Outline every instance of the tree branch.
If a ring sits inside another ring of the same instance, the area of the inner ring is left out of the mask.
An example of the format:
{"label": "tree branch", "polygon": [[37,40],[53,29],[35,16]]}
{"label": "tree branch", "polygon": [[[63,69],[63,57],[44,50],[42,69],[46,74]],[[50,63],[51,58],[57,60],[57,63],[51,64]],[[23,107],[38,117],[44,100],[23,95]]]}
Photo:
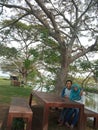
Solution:
{"label": "tree branch", "polygon": [[46,8],[41,0],[35,0],[44,12],[50,20],[51,21],[55,31],[58,32],[59,32],[59,30],[56,23],[55,19],[52,13],[53,12],[48,11],[48,9]]}
{"label": "tree branch", "polygon": [[8,24],[5,26],[1,28],[0,29],[1,30],[9,26],[12,26],[24,17],[30,14],[28,13],[27,13],[23,15],[14,21],[9,24]]}
{"label": "tree branch", "polygon": [[83,48],[85,49],[82,49],[82,51],[78,53],[71,58],[71,63],[82,56],[88,53],[88,52],[92,52],[93,51],[98,50],[98,36],[97,36],[94,44],[87,48],[88,49]]}
{"label": "tree branch", "polygon": [[78,18],[78,7],[75,2],[76,1],[72,0],[72,2],[76,10],[76,21]]}
{"label": "tree branch", "polygon": [[[43,21],[41,17],[39,17],[39,15],[36,9],[35,11],[32,7],[32,10],[31,10],[27,8],[25,8],[21,6],[14,5],[8,4],[0,3],[0,5],[4,6],[8,8],[14,8],[23,10],[29,13],[29,14],[33,14],[44,26],[49,28],[49,25],[48,25]],[[26,1],[27,1],[28,0],[26,0]],[[28,3],[29,3],[29,2],[28,1]],[[29,7],[30,7],[30,6],[29,5]]]}
{"label": "tree branch", "polygon": [[27,13],[29,11],[28,8],[25,8],[21,6],[8,4],[0,3],[0,5],[4,6],[8,8],[17,8],[23,10],[25,10]]}
{"label": "tree branch", "polygon": [[89,4],[85,10],[80,16],[78,19],[79,22],[80,20],[85,13],[90,9],[91,6],[92,8],[92,1],[94,0],[91,0]]}

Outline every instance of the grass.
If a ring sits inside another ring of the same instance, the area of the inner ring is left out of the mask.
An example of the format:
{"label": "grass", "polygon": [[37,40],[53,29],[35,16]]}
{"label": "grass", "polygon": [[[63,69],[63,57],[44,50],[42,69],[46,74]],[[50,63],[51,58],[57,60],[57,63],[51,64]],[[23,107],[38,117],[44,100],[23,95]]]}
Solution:
{"label": "grass", "polygon": [[9,104],[11,100],[12,97],[17,96],[24,97],[28,98],[31,92],[31,88],[29,87],[25,87],[11,86],[10,81],[11,80],[5,79],[1,79],[0,77],[0,103],[8,103]]}

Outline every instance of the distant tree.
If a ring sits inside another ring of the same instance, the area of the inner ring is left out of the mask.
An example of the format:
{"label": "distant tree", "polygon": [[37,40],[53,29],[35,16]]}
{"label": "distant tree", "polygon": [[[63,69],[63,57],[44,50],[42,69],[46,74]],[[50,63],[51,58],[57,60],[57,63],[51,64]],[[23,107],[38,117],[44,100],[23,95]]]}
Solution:
{"label": "distant tree", "polygon": [[2,44],[0,44],[0,56],[3,56],[7,58],[11,57],[15,57],[13,56],[17,55],[18,52],[16,48],[14,47],[7,47],[6,45]]}
{"label": "distant tree", "polygon": [[[77,60],[71,67],[72,69],[73,67],[73,72],[76,76],[77,72],[80,76],[81,74],[81,77],[85,77],[82,79],[82,85],[84,86],[88,83],[89,83],[91,78],[94,79],[95,83],[98,83],[98,60],[94,60],[90,61],[84,57],[82,58]],[[82,76],[83,73],[84,76]]]}
{"label": "distant tree", "polygon": [[97,84],[98,82],[98,60],[97,60],[93,63],[94,69],[94,78]]}
{"label": "distant tree", "polygon": [[[98,35],[97,37],[98,32],[97,28],[98,24],[98,10],[97,12],[98,6],[98,1],[96,0],[83,0],[85,1],[79,0],[66,0],[68,1],[62,0],[56,0],[58,1],[50,0],[45,1],[43,0],[35,0],[32,2],[28,0],[22,0],[24,1],[17,0],[13,2],[13,0],[7,0],[5,1],[1,1],[0,4],[2,8],[1,9],[1,14],[3,13],[5,8],[2,7],[4,7],[8,8],[12,11],[14,11],[14,16],[13,13],[8,16],[10,19],[14,19],[13,23],[9,24],[11,26],[20,20],[24,20],[30,24],[31,23],[35,21],[35,23],[39,23],[45,27],[49,32],[49,36],[56,41],[59,47],[60,59],[60,68],[57,73],[56,86],[56,90],[59,91],[64,85],[67,78],[68,73],[69,69],[69,65],[82,56],[89,52],[97,51],[98,49]],[[81,41],[81,37],[85,37],[88,41],[93,40],[91,45],[85,46]]]}
{"label": "distant tree", "polygon": [[[18,73],[20,75],[21,79],[24,83],[25,84],[27,83],[27,79],[29,74],[34,72],[37,71],[38,71],[35,66],[35,62],[33,62],[33,54],[30,53],[30,49],[32,48],[32,44],[37,41],[37,30],[35,31],[34,27],[30,25],[26,25],[26,24],[21,22],[17,22],[14,26],[10,28],[10,26],[2,31],[2,37],[3,39],[2,44],[3,48],[1,52],[1,56],[3,56],[5,60],[4,62],[3,60],[2,66],[1,64],[3,70],[9,71],[11,72]],[[8,39],[10,42],[14,42],[17,46],[17,52],[16,54],[15,48],[11,48],[10,50],[10,48],[6,46],[4,47],[3,43],[8,43]],[[3,21],[2,25],[6,25],[12,22],[13,21],[6,20],[4,21]],[[36,58],[35,56],[34,58]]]}

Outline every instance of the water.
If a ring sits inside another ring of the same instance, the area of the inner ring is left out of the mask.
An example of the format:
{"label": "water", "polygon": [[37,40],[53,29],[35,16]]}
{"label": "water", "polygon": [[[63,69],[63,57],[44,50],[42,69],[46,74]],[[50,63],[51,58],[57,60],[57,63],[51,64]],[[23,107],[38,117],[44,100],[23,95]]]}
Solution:
{"label": "water", "polygon": [[83,102],[85,107],[89,109],[98,113],[98,94],[90,93],[89,92],[84,95],[83,96]]}

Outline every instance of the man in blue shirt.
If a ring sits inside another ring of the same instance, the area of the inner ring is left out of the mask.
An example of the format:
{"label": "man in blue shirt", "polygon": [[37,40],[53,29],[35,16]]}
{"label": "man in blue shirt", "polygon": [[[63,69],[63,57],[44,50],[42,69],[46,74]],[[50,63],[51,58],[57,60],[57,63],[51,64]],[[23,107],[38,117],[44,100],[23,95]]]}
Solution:
{"label": "man in blue shirt", "polygon": [[67,80],[66,83],[65,87],[62,89],[61,96],[63,98],[69,98],[71,90],[72,82],[71,80]]}
{"label": "man in blue shirt", "polygon": [[[71,80],[67,80],[65,86],[62,90],[61,95],[62,98],[69,98],[70,96],[71,89],[72,83],[72,81]],[[71,108],[67,109],[69,108],[63,108],[63,110],[61,112],[58,122],[59,122],[59,126],[63,125],[64,121],[64,120],[66,113],[67,112],[71,111]]]}

